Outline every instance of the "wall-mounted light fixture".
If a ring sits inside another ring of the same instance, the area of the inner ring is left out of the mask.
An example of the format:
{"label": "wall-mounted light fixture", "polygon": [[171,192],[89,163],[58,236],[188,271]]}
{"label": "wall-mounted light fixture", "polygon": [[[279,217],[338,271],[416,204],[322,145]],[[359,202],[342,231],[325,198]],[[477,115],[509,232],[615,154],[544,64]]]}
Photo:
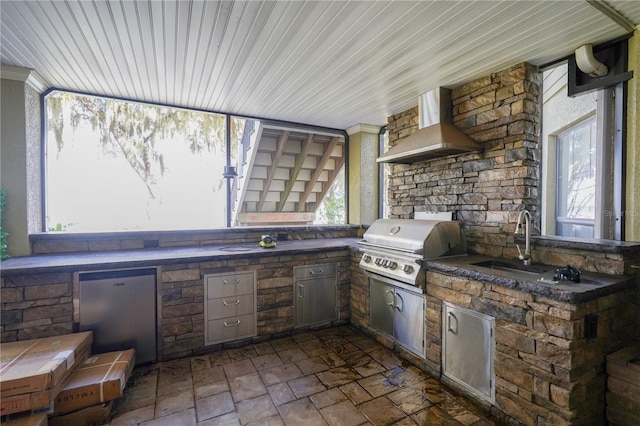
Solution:
{"label": "wall-mounted light fixture", "polygon": [[238,177],[235,166],[228,165],[224,167],[223,177],[226,179],[232,179]]}

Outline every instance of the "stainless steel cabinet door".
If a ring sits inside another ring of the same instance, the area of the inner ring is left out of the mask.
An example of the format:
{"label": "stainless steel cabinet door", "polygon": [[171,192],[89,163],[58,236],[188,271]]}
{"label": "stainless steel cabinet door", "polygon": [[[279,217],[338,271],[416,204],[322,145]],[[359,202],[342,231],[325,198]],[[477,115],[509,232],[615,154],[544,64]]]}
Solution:
{"label": "stainless steel cabinet door", "polygon": [[294,267],[294,315],[295,327],[319,324],[337,320],[338,316],[337,281],[337,266],[334,262],[327,264],[322,264]]}
{"label": "stainless steel cabinet door", "polygon": [[394,337],[394,327],[393,323],[394,311],[394,287],[384,283],[372,277],[370,280],[370,326],[390,336]]}
{"label": "stainless steel cabinet door", "polygon": [[494,318],[445,302],[443,308],[443,371],[445,375],[485,399],[493,402],[495,397],[494,390],[494,376],[493,361],[495,344],[493,336]]}
{"label": "stainless steel cabinet door", "polygon": [[156,280],[155,269],[129,270],[81,273],[79,283],[79,331],[93,330],[92,353],[99,353],[132,348],[136,350],[135,358],[137,364],[156,361]]}
{"label": "stainless steel cabinet door", "polygon": [[326,277],[306,280],[297,280],[295,286],[295,321],[297,326],[316,324],[324,322],[332,321],[337,319],[337,300],[336,296],[337,292],[336,277]]}
{"label": "stainless steel cabinet door", "polygon": [[425,330],[424,297],[396,287],[395,292],[395,304],[394,333],[396,340],[401,344],[422,357],[425,357],[424,336]]}

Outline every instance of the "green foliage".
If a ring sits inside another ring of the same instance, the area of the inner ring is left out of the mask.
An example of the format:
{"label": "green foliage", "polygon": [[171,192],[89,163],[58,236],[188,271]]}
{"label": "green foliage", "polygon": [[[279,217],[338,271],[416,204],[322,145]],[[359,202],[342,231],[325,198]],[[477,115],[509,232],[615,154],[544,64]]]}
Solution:
{"label": "green foliage", "polygon": [[346,222],[345,211],[344,168],[338,176],[322,202],[318,211],[318,215],[319,223],[328,224],[343,224]]}
{"label": "green foliage", "polygon": [[6,190],[2,189],[0,192],[0,261],[7,259],[9,255],[7,251],[8,248],[7,243],[7,238],[8,234],[2,226],[2,222],[4,210],[6,203],[6,197],[7,195]]}
{"label": "green foliage", "polygon": [[344,224],[344,219],[345,214],[344,207],[345,202],[344,199],[344,192],[331,191],[331,192],[325,199],[324,206],[325,204],[327,223],[330,224]]}

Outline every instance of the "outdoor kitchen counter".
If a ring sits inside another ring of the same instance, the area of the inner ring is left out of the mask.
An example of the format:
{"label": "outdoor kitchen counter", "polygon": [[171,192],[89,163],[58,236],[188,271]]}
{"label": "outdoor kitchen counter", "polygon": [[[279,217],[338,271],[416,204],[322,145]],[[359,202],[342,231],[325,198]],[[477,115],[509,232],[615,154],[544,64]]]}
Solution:
{"label": "outdoor kitchen counter", "polygon": [[257,243],[245,244],[234,244],[128,250],[67,254],[39,255],[11,258],[0,263],[0,272],[4,275],[14,274],[74,271],[80,268],[87,270],[93,270],[156,266],[166,264],[247,258],[258,258],[270,256],[280,256],[319,253],[353,248],[357,246],[358,238],[330,238],[324,239],[290,240],[277,242],[277,246],[272,248],[262,248]]}
{"label": "outdoor kitchen counter", "polygon": [[510,261],[479,255],[465,255],[434,259],[424,261],[423,265],[427,270],[497,285],[515,290],[547,297],[554,300],[575,304],[584,302],[631,288],[636,286],[636,277],[599,274],[586,272],[582,272],[580,284],[569,281],[561,281],[556,284],[549,284],[538,282],[538,278],[552,279],[556,267],[548,265],[532,265],[534,269],[544,270],[545,272],[535,273],[520,271],[510,271],[475,265],[483,262],[510,263],[517,265],[517,261]]}

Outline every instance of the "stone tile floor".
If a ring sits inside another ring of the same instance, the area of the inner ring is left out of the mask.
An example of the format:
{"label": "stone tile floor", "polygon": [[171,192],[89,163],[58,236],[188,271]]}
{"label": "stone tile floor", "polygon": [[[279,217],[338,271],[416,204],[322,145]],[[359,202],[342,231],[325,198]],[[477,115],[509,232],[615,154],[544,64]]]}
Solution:
{"label": "stone tile floor", "polygon": [[403,361],[391,351],[348,325],[301,334],[237,348],[136,368],[122,398],[118,402],[110,426],[135,425],[155,426],[222,425],[444,425],[495,425],[492,421],[461,397],[415,367]]}

